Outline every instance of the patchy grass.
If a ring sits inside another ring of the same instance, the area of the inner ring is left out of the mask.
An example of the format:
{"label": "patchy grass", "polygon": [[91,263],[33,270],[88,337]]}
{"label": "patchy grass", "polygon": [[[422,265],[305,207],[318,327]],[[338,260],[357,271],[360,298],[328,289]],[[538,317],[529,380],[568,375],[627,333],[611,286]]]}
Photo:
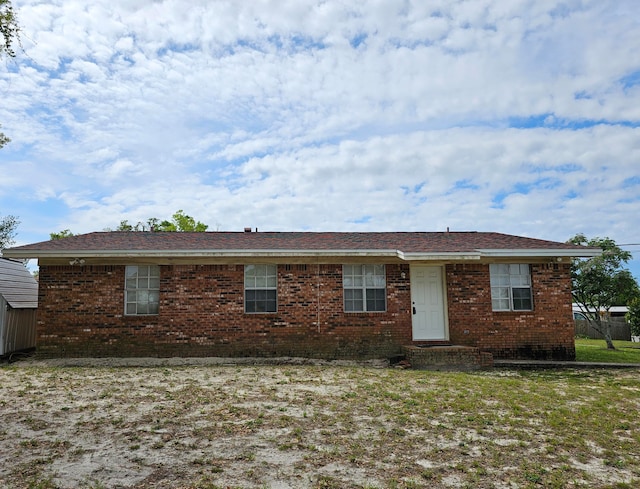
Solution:
{"label": "patchy grass", "polygon": [[640,407],[640,384],[637,371],[491,371],[467,373],[308,366],[125,368],[67,368],[17,365],[0,368],[0,455],[13,463],[0,464],[0,486],[10,488],[179,488],[183,489],[248,488],[418,488],[423,487],[504,488],[627,488],[640,486],[640,428],[637,420]]}
{"label": "patchy grass", "polygon": [[605,340],[585,339],[576,338],[575,342],[576,350],[576,361],[593,362],[618,363],[636,363],[640,364],[640,343],[635,343],[628,341],[613,340],[616,350],[607,350]]}

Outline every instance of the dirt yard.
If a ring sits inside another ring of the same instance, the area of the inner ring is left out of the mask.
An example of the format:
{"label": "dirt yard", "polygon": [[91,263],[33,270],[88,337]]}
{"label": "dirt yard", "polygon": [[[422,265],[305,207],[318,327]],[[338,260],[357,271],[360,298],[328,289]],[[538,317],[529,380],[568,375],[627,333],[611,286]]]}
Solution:
{"label": "dirt yard", "polygon": [[468,373],[397,370],[374,365],[225,365],[223,360],[93,360],[65,362],[29,361],[0,365],[0,487],[41,489],[64,488],[275,488],[535,488],[640,488],[640,379],[638,371],[601,371],[523,372],[498,370]]}

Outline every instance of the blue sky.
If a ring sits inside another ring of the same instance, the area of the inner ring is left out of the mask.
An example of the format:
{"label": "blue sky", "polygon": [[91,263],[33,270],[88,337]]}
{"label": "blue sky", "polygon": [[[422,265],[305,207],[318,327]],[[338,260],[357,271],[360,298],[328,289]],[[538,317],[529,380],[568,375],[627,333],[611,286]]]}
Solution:
{"label": "blue sky", "polygon": [[[19,216],[18,245],[48,239],[50,232],[69,229],[77,233],[116,227],[123,218],[133,223],[152,217],[169,218],[178,208],[215,229],[240,231],[246,226],[272,231],[465,230],[491,231],[563,241],[578,233],[612,238],[640,257],[640,12],[636,0],[391,1],[265,1],[93,0],[14,0],[22,30],[23,51],[17,59],[0,62],[0,125],[13,142],[0,151],[0,215]],[[636,258],[629,268],[640,279],[640,261]]]}

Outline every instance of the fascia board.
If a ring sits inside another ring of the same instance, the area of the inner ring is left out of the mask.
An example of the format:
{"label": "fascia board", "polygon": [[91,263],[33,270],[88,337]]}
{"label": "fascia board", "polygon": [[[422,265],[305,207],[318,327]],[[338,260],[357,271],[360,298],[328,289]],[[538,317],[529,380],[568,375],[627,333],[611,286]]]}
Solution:
{"label": "fascia board", "polygon": [[583,250],[571,249],[479,249],[478,252],[484,257],[570,257],[582,257],[587,258],[599,256],[602,254],[602,250],[587,249]]}
{"label": "fascia board", "polygon": [[409,252],[405,253],[398,250],[398,257],[405,261],[459,261],[480,260],[481,256],[479,253],[467,252],[439,252],[435,253],[419,252]]}
{"label": "fascia board", "polygon": [[40,251],[34,250],[5,250],[5,257],[22,258],[147,258],[154,257],[177,258],[220,257],[220,258],[241,257],[335,257],[341,256],[358,257],[398,257],[400,253],[396,250],[248,250],[244,249],[238,250],[212,250],[103,250],[99,251],[85,250],[71,250],[57,251],[44,250]]}
{"label": "fascia board", "polygon": [[567,249],[481,249],[470,252],[403,252],[399,250],[360,250],[356,249],[334,250],[281,250],[257,249],[253,250],[239,249],[217,250],[206,249],[200,250],[40,250],[31,250],[7,249],[2,253],[5,258],[25,259],[42,258],[149,258],[157,257],[174,258],[196,258],[201,257],[218,258],[303,257],[389,257],[398,258],[404,261],[446,261],[450,260],[461,261],[479,260],[483,258],[536,257],[594,257],[602,254],[602,250],[587,249],[583,250]]}

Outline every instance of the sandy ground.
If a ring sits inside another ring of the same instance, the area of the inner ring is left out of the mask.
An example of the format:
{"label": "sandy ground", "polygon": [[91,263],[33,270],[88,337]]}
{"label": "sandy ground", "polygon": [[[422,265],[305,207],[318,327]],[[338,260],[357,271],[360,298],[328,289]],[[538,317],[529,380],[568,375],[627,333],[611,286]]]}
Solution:
{"label": "sandy ground", "polygon": [[[384,362],[328,362],[297,359],[240,359],[96,359],[30,360],[0,366],[0,488],[104,488],[339,488],[484,487],[488,488],[565,487],[560,485],[537,484],[534,468],[531,477],[522,475],[529,465],[529,455],[513,456],[508,453],[521,450],[525,442],[517,436],[496,435],[488,442],[487,435],[447,424],[447,410],[419,422],[398,411],[408,402],[401,399],[402,386],[384,384],[397,378]],[[607,483],[633,480],[635,468],[609,468],[598,457],[589,458],[570,460],[576,487],[606,487]],[[388,399],[388,405],[374,405],[381,399]],[[372,398],[359,397],[371,390]]]}

